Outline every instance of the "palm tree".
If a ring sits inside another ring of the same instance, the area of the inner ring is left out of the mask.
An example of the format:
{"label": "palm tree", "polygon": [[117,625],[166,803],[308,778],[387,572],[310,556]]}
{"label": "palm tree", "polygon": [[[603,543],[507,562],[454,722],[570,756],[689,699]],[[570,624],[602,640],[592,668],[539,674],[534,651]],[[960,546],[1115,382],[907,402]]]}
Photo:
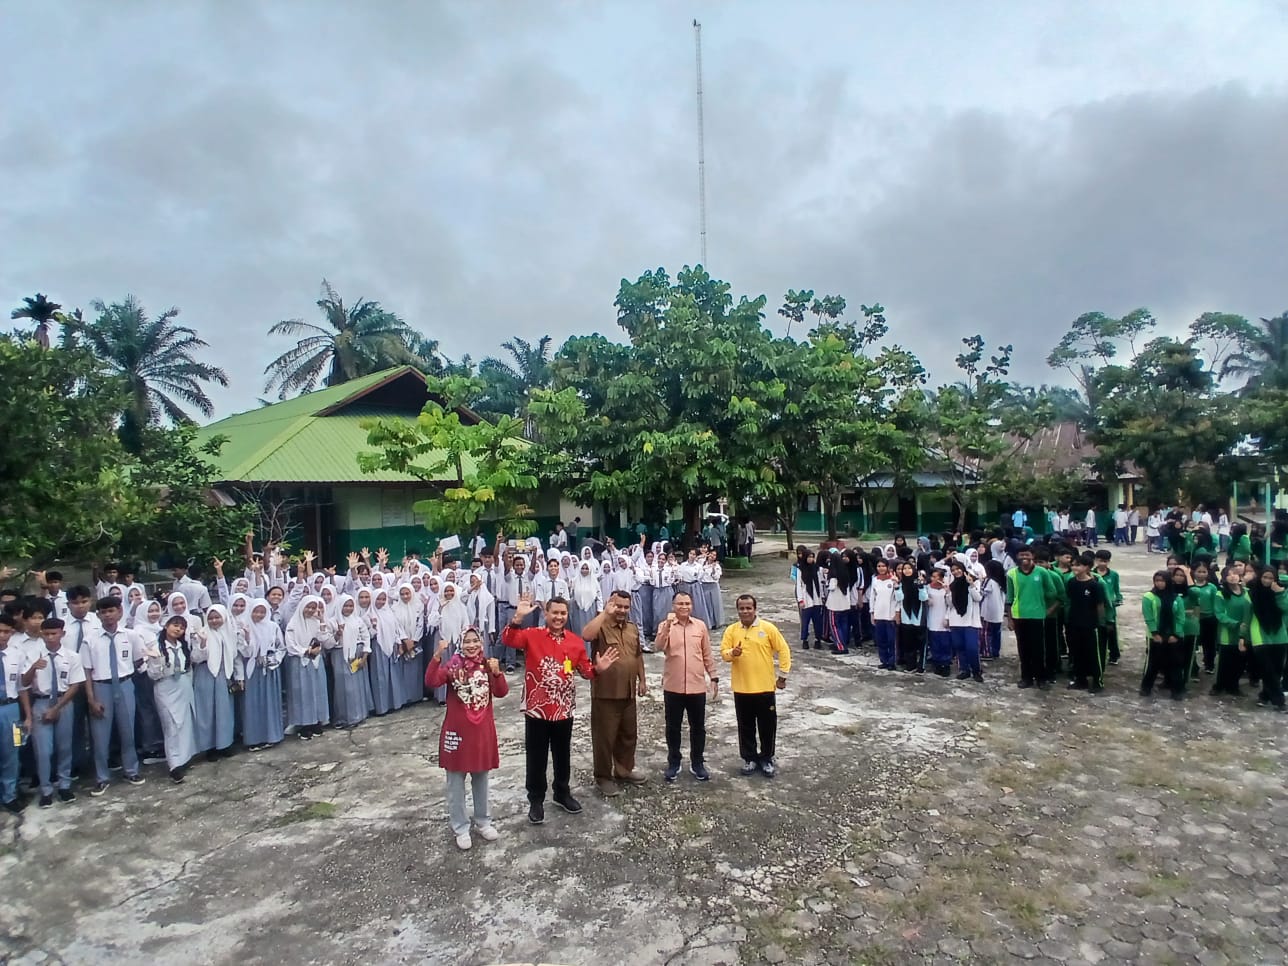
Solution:
{"label": "palm tree", "polygon": [[1288,310],[1277,317],[1260,319],[1261,331],[1254,340],[1240,351],[1229,356],[1221,367],[1220,375],[1222,379],[1229,377],[1246,380],[1241,393],[1246,394],[1258,388],[1271,388],[1288,389]]}
{"label": "palm tree", "polygon": [[415,339],[429,343],[394,314],[382,309],[378,303],[361,299],[347,307],[325,278],[322,283],[323,296],[316,303],[324,318],[325,326],[294,319],[279,321],[269,329],[269,335],[305,334],[294,347],[283,353],[266,367],[266,391],[277,388],[280,400],[295,392],[308,392],[315,388],[320,377],[325,386],[333,386],[399,364],[424,365],[425,361],[417,356],[411,345]]}
{"label": "palm tree", "polygon": [[196,360],[195,351],[209,347],[191,328],[174,323],[180,309],[173,307],[150,321],[142,305],[131,294],[122,302],[105,305],[101,300],[91,303],[98,317],[91,323],[74,323],[70,317],[64,317],[65,324],[74,324],[86,347],[102,360],[108,370],[121,379],[128,393],[128,405],[122,416],[121,439],[126,447],[137,451],[144,427],[167,420],[177,424],[193,421],[183,407],[191,407],[207,418],[213,414],[213,405],[201,384],[211,382],[227,387],[227,375],[222,369]]}
{"label": "palm tree", "polygon": [[551,336],[545,334],[535,345],[517,336],[501,344],[509,354],[513,363],[494,357],[486,357],[479,363],[478,372],[487,384],[486,392],[478,407],[485,412],[515,416],[525,419],[525,436],[533,438],[534,427],[527,411],[531,393],[534,389],[547,388],[552,384],[553,375],[550,363]]}
{"label": "palm tree", "polygon": [[25,297],[23,306],[12,311],[11,316],[12,320],[27,319],[35,323],[34,336],[42,348],[49,348],[51,343],[51,334],[52,324],[59,319],[60,304],[49,301],[43,293],[38,293],[33,297]]}

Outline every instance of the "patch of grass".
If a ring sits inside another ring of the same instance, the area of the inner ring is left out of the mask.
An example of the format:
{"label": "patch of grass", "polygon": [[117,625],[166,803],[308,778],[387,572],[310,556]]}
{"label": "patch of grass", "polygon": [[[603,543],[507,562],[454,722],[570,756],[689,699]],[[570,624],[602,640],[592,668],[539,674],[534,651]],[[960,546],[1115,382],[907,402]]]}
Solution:
{"label": "patch of grass", "polygon": [[879,944],[870,944],[852,951],[853,963],[857,966],[895,966],[904,960],[897,951]]}
{"label": "patch of grass", "polygon": [[1136,850],[1129,848],[1120,848],[1115,852],[1114,857],[1118,863],[1129,865],[1137,861],[1139,855]]}
{"label": "patch of grass", "polygon": [[334,818],[338,808],[331,802],[320,801],[296,808],[280,816],[272,823],[274,827],[282,827],[302,822],[317,820],[326,820]]}
{"label": "patch of grass", "polygon": [[695,837],[701,835],[704,831],[704,819],[699,815],[691,814],[687,814],[680,819],[679,826],[681,833],[690,836]]}
{"label": "patch of grass", "polygon": [[1174,896],[1181,893],[1191,886],[1191,880],[1186,876],[1169,872],[1160,872],[1152,875],[1149,879],[1142,882],[1129,883],[1126,887],[1126,891],[1138,898],[1154,898]]}
{"label": "patch of grass", "polygon": [[1254,755],[1247,763],[1248,769],[1263,774],[1278,774],[1279,768],[1275,760],[1266,755]]}

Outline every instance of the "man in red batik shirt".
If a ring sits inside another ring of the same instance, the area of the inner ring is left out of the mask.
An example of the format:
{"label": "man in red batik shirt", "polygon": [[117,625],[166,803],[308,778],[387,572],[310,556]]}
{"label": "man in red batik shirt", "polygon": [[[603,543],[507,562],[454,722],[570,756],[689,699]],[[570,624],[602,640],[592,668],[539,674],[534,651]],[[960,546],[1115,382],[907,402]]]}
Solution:
{"label": "man in red batik shirt", "polygon": [[588,680],[613,666],[621,654],[615,647],[599,655],[592,665],[582,639],[567,630],[568,602],[562,597],[553,597],[544,605],[545,627],[523,628],[523,621],[535,608],[531,595],[524,594],[502,634],[502,645],[525,652],[525,671],[523,707],[525,718],[526,789],[530,805],[529,822],[535,825],[544,822],[544,804],[547,788],[547,760],[553,760],[553,801],[566,811],[576,814],[583,808],[570,793],[571,763],[571,741],[575,703],[575,672]]}

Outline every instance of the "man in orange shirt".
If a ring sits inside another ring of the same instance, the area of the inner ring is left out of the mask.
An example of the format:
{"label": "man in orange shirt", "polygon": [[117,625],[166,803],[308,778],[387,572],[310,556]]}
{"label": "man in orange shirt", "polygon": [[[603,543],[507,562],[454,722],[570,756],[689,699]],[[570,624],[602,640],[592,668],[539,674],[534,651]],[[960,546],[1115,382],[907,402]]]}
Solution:
{"label": "man in orange shirt", "polygon": [[693,601],[689,592],[679,591],[673,597],[672,610],[659,625],[654,648],[664,654],[663,681],[665,725],[668,753],[668,764],[665,774],[666,781],[673,782],[679,774],[681,764],[680,739],[682,723],[686,714],[689,722],[691,757],[690,770],[697,781],[708,781],[710,776],[704,764],[705,741],[705,709],[709,678],[713,689],[719,682],[712,653],[709,631],[704,622],[691,616]]}

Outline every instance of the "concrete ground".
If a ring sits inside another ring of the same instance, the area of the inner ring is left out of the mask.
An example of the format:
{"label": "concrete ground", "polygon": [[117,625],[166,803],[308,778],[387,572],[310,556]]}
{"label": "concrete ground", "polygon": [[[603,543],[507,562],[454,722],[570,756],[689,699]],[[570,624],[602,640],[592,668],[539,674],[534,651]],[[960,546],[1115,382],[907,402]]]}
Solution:
{"label": "concrete ground", "polygon": [[[725,697],[709,716],[711,783],[660,781],[665,758],[659,695],[642,701],[640,764],[654,779],[608,802],[591,790],[586,686],[574,737],[574,781],[586,811],[574,817],[550,806],[544,827],[526,825],[518,693],[497,706],[502,764],[491,785],[500,841],[457,852],[446,825],[436,741],[442,712],[425,704],[346,732],[193,768],[185,785],[173,787],[157,767],[142,788],[115,785],[105,797],[0,819],[0,963],[504,963],[616,964],[1026,962],[1258,963],[1288,961],[1283,863],[1288,857],[1285,718],[1255,708],[1252,699],[1214,699],[1201,690],[1184,703],[1136,696],[1142,656],[1139,599],[1158,560],[1137,548],[1117,554],[1124,587],[1122,665],[1109,669],[1107,693],[1018,691],[1012,638],[981,684],[875,670],[871,649],[847,658],[796,650],[791,683],[780,699],[779,778],[739,778],[732,705]],[[785,561],[761,556],[752,570],[728,576],[727,597],[751,590],[791,641],[797,631]],[[661,658],[649,663],[656,689]]]}

